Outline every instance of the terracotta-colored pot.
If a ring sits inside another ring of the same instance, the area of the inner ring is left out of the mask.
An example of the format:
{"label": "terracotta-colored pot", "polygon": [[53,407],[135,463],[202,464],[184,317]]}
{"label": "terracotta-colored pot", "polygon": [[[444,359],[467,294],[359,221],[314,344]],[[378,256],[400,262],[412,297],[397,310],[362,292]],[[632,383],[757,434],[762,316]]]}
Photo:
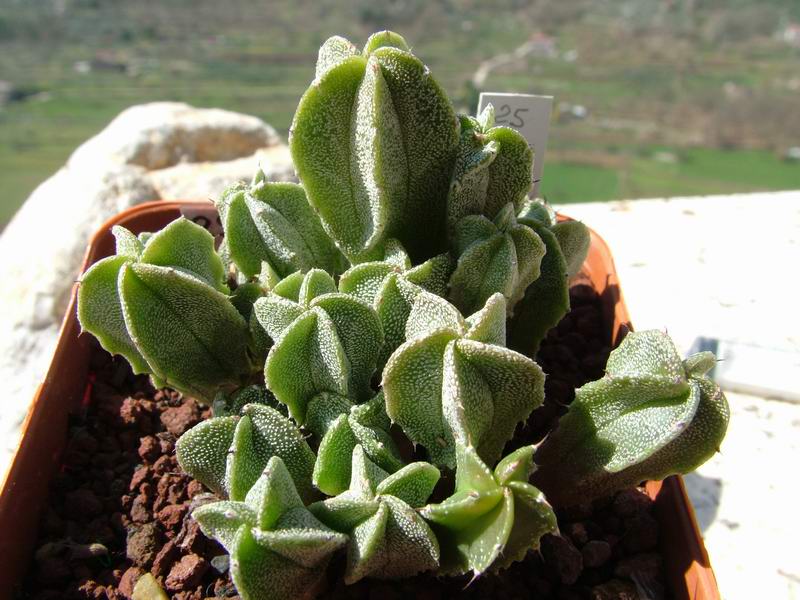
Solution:
{"label": "terracotta-colored pot", "polygon": [[[49,481],[58,468],[66,442],[68,415],[86,400],[91,344],[88,336],[81,336],[76,313],[76,283],[62,328],[53,359],[45,379],[38,389],[22,427],[22,437],[0,493],[0,597],[9,594],[22,580],[34,549],[39,515],[47,496]],[[655,501],[655,516],[660,522],[660,550],[665,562],[667,583],[674,600],[719,600],[718,587],[681,477],[671,477],[662,482],[648,482],[646,491]],[[215,209],[209,202],[152,202],[124,211],[104,224],[91,240],[84,259],[82,271],[98,260],[114,253],[115,243],[111,231],[112,225],[122,225],[135,233],[158,230],[182,214],[188,214],[203,225],[217,222]],[[605,242],[592,231],[592,241],[588,257],[579,277],[590,283],[601,295],[604,307],[604,319],[611,342],[616,343],[631,327],[610,252]]]}

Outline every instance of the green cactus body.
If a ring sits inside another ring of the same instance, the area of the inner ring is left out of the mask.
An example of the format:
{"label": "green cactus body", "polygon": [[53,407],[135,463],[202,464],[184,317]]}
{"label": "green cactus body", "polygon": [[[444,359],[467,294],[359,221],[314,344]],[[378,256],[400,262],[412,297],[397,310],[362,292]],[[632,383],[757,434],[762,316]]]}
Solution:
{"label": "green cactus body", "polygon": [[263,386],[259,385],[251,385],[239,389],[231,393],[219,392],[212,403],[212,412],[214,417],[219,417],[236,415],[240,415],[243,408],[248,404],[262,404],[279,411],[286,416],[286,407],[278,402],[272,393]]}
{"label": "green cactus body", "polygon": [[[400,36],[385,31],[371,37],[360,54],[348,41],[338,37],[327,40],[320,51],[315,79],[300,101],[291,129],[290,148],[300,179],[327,232],[351,261],[359,262],[384,240],[392,237],[400,240],[416,261],[438,254],[442,249],[448,187],[459,138],[459,123],[448,99],[421,61],[412,54]],[[426,227],[427,235],[417,234],[421,222]]]}
{"label": "green cactus body", "polygon": [[605,377],[580,388],[568,412],[538,450],[535,458],[539,467],[533,481],[545,491],[552,502],[561,505],[580,502],[637,484],[646,479],[661,479],[672,474],[689,472],[710,458],[717,449],[726,431],[729,415],[727,402],[719,387],[704,375],[713,363],[713,355],[703,353],[682,361],[669,338],[661,331],[630,332],[618,348],[610,354]]}
{"label": "green cactus body", "polygon": [[579,272],[587,256],[591,241],[591,237],[588,229],[582,222],[576,221],[563,221],[553,225],[551,229],[557,240],[567,266],[568,277],[573,277]]}
{"label": "green cactus body", "polygon": [[268,334],[275,342],[268,354],[265,365],[265,379],[268,387],[279,401],[287,405],[292,416],[298,423],[304,423],[307,405],[315,395],[325,391],[363,401],[374,395],[369,385],[383,342],[382,327],[377,314],[371,307],[350,295],[338,293],[333,278],[324,271],[314,269],[304,275],[298,272],[281,281],[269,294],[255,303],[254,310],[257,318]]}
{"label": "green cactus body", "polygon": [[531,172],[533,153],[524,137],[517,131],[509,127],[494,126],[494,109],[490,103],[477,118],[466,116],[460,116],[461,132],[456,161],[448,196],[448,221],[452,229],[466,215],[483,215],[492,220],[508,203],[517,208],[525,198],[531,186]]}
{"label": "green cactus body", "polygon": [[223,501],[204,505],[195,509],[192,515],[206,535],[218,541],[230,553],[230,573],[239,594],[244,600],[284,600],[288,598],[307,598],[312,596],[317,585],[324,576],[326,564],[333,553],[347,544],[347,536],[333,530],[325,525],[306,509],[290,474],[281,458],[275,456],[269,460],[262,472],[241,501]]}
{"label": "green cactus body", "polygon": [[547,332],[558,323],[569,310],[569,278],[578,272],[586,257],[590,239],[588,228],[580,222],[555,223],[555,215],[548,206],[540,202],[526,201],[517,217],[518,222],[529,227],[539,236],[546,248],[545,254],[541,261],[540,276],[527,287],[521,299],[515,306],[514,314],[509,323],[509,347],[533,358]]}
{"label": "green cactus body", "polygon": [[354,448],[358,445],[363,449],[368,459],[388,473],[393,473],[403,467],[396,445],[388,433],[390,422],[386,413],[382,392],[364,404],[354,405],[346,398],[323,391],[309,403],[306,425],[320,440],[313,476],[313,484],[327,495],[334,496],[347,490],[351,480],[351,460]]}
{"label": "green cactus body", "polygon": [[370,461],[359,444],[353,451],[351,468],[352,476],[349,489],[335,497],[313,504],[308,508],[318,519],[333,529],[348,534],[347,566],[344,577],[346,583],[351,584],[367,576],[380,579],[406,577],[437,568],[439,563],[439,544],[431,529],[417,513],[415,509],[425,504],[440,476],[439,471],[428,463],[419,462],[408,465],[391,475]]}
{"label": "green cactus body", "polygon": [[230,297],[230,301],[244,319],[249,322],[252,312],[253,305],[258,298],[262,297],[265,293],[265,289],[258,282],[246,282],[237,286]]}
{"label": "green cactus body", "polygon": [[525,223],[538,222],[550,229],[558,242],[558,246],[566,264],[568,277],[572,277],[579,272],[587,256],[591,241],[590,230],[581,222],[572,220],[558,221],[555,211],[544,201],[526,199],[520,206],[517,217],[520,221]]}
{"label": "green cactus body", "polygon": [[486,466],[474,448],[458,443],[456,482],[454,494],[442,503],[425,506],[420,512],[424,518],[432,523],[442,547],[442,569],[457,573],[471,571],[477,576],[490,569],[495,570],[506,568],[512,563],[523,559],[529,550],[538,548],[540,538],[545,534],[556,530],[556,516],[541,491],[527,482],[533,469],[533,446],[522,447],[501,460],[493,471]]}
{"label": "green cactus body", "polygon": [[453,267],[452,259],[446,254],[438,255],[413,268],[410,259],[400,244],[394,240],[388,240],[384,248],[384,260],[361,263],[352,267],[341,276],[339,283],[339,290],[367,303],[374,308],[381,321],[384,337],[384,343],[378,359],[378,366],[382,368],[391,353],[405,340],[405,327],[414,299],[422,289],[441,296],[446,295],[448,279]]}
{"label": "green cactus body", "polygon": [[214,250],[212,236],[200,226],[182,218],[171,223],[161,231],[146,237],[144,242],[122,227],[114,227],[118,248],[117,255],[99,261],[82,276],[78,296],[78,315],[82,328],[96,336],[106,351],[124,356],[131,364],[135,373],[150,373],[156,382],[176,388],[207,402],[211,401],[219,389],[236,385],[252,372],[248,351],[249,337],[247,323],[229,300],[223,263]]}
{"label": "green cactus body", "polygon": [[262,262],[266,262],[278,276],[285,277],[297,271],[306,271],[313,268],[321,268],[333,274],[341,273],[346,267],[346,260],[337,249],[322,227],[319,218],[308,203],[304,189],[298,184],[265,181],[262,174],[250,186],[238,185],[228,189],[216,204],[223,224],[227,249],[231,259],[245,276],[254,277],[263,270]]}
{"label": "green cactus body", "polygon": [[506,299],[509,313],[513,312],[513,308],[530,284],[540,276],[540,267],[545,251],[545,244],[533,229],[526,225],[518,224],[514,214],[514,205],[509,203],[499,211],[492,222],[482,215],[467,215],[456,224],[452,236],[453,249],[458,256],[458,264],[450,279],[449,300],[464,313],[471,313],[480,309],[492,294],[501,293]]}
{"label": "green cactus body", "polygon": [[180,437],[176,445],[176,456],[184,471],[213,491],[232,500],[243,500],[272,457],[276,456],[282,459],[291,474],[296,488],[305,501],[312,501],[317,495],[312,486],[312,478],[315,456],[304,437],[294,424],[276,410],[264,404],[248,404],[242,407],[239,415],[216,417],[199,423]]}
{"label": "green cactus body", "polygon": [[454,306],[432,294],[421,292],[416,298],[406,325],[406,341],[391,356],[384,370],[382,383],[388,416],[400,426],[411,440],[424,446],[433,462],[448,467],[455,466],[455,440],[474,446],[485,461],[492,463],[500,456],[503,446],[512,435],[517,423],[526,419],[532,410],[542,402],[544,376],[540,368],[529,358],[503,347],[505,336],[506,302],[501,294],[491,296],[482,310],[465,320]]}

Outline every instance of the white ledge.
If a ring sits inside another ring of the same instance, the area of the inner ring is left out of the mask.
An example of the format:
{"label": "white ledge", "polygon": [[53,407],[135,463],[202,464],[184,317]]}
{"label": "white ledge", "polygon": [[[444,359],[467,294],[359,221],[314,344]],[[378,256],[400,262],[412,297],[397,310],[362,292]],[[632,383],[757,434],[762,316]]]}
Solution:
{"label": "white ledge", "polygon": [[724,599],[800,598],[800,568],[797,563],[796,540],[800,534],[790,473],[800,459],[800,404],[795,403],[800,387],[800,319],[797,315],[797,277],[800,260],[800,191],[595,203],[556,206],[561,212],[585,222],[607,240],[616,264],[623,292],[635,329],[666,328],[683,353],[690,349],[699,336],[723,341],[717,357],[728,359],[717,368],[732,411],[730,428],[720,453],[685,479]]}

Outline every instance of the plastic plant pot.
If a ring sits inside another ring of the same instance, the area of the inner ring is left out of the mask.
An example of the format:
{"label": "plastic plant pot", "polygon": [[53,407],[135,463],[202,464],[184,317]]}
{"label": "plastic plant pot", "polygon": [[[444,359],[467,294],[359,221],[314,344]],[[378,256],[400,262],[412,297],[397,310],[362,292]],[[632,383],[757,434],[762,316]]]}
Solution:
{"label": "plastic plant pot", "polygon": [[[0,589],[7,595],[20,584],[30,563],[35,544],[40,512],[46,501],[50,479],[58,470],[67,439],[68,415],[89,401],[91,382],[89,365],[92,346],[88,335],[82,336],[76,314],[77,283],[73,288],[70,304],[63,322],[53,359],[46,376],[36,392],[23,425],[20,442],[0,491]],[[717,600],[721,597],[681,476],[672,476],[661,482],[647,482],[646,492],[655,501],[654,514],[660,524],[660,553],[664,561],[666,583],[674,600]],[[125,211],[107,221],[89,242],[82,268],[83,272],[95,262],[114,253],[115,242],[111,232],[112,225],[122,225],[135,233],[158,230],[182,214],[213,230],[219,218],[210,202],[151,202]],[[593,287],[601,296],[603,307],[603,325],[613,347],[631,328],[631,322],[625,305],[611,254],[605,241],[592,231],[589,254],[577,279]]]}

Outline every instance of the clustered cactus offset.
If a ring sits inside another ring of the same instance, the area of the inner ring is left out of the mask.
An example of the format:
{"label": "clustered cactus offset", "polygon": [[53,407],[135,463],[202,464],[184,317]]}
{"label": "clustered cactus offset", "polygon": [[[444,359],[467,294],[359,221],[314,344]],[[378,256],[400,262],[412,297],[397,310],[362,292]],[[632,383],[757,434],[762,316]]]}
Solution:
{"label": "clustered cactus offset", "polygon": [[491,106],[477,117],[457,116],[441,88],[399,35],[385,31],[371,36],[362,51],[339,36],[329,39],[320,50],[315,79],[299,103],[289,141],[300,184],[270,182],[259,172],[250,185],[234,185],[216,202],[226,236],[217,251],[210,233],[182,218],[157,233],[137,235],[116,227],[117,254],[96,264],[83,275],[78,297],[79,322],[110,352],[126,357],[136,373],[150,374],[155,386],[169,386],[212,405],[214,416],[183,434],[175,448],[181,467],[220,497],[192,512],[202,530],[229,551],[231,578],[244,599],[298,598],[314,595],[333,553],[346,552],[346,584],[365,578],[398,578],[428,571],[479,576],[508,566],[538,547],[541,535],[558,530],[551,503],[564,505],[697,467],[713,453],[724,435],[729,414],[723,394],[705,375],[714,359],[706,353],[681,361],[666,335],[656,332],[630,333],[609,359],[606,377],[581,387],[568,413],[542,445],[503,453],[516,428],[543,402],[545,375],[534,359],[541,340],[569,309],[568,279],[581,268],[589,246],[589,231],[578,222],[558,222],[547,204],[527,198],[533,154],[518,131],[495,125]]}

